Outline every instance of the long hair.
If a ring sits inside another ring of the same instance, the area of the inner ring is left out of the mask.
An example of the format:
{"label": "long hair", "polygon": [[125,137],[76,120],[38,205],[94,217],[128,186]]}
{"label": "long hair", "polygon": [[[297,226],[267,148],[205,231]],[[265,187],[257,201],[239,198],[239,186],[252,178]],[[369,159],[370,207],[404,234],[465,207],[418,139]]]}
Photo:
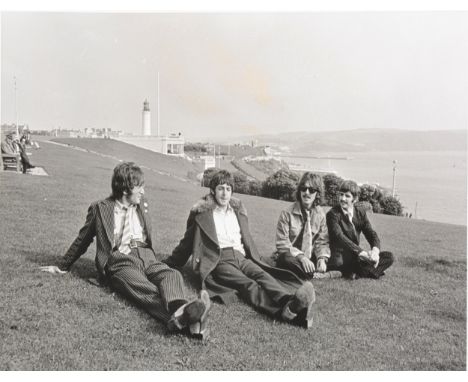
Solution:
{"label": "long hair", "polygon": [[124,193],[131,194],[133,188],[142,185],[144,182],[144,176],[143,172],[140,167],[133,162],[122,162],[114,168],[113,174],[111,182],[112,192],[111,197],[115,200],[121,199],[123,197]]}
{"label": "long hair", "polygon": [[319,174],[314,173],[310,172],[305,172],[302,176],[298,183],[296,190],[296,200],[301,202],[301,193],[300,189],[307,184],[314,189],[317,193],[314,201],[312,205],[314,207],[324,203],[324,186],[322,178]]}
{"label": "long hair", "polygon": [[229,171],[225,170],[220,170],[212,176],[209,185],[210,190],[214,193],[217,186],[219,185],[228,184],[231,188],[232,192],[234,192],[234,178],[232,174]]}

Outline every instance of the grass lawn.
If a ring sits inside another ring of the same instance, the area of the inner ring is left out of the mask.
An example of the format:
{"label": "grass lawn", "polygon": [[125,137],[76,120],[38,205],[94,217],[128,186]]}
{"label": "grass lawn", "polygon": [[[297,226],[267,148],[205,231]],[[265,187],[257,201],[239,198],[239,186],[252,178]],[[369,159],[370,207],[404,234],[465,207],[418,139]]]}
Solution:
{"label": "grass lawn", "polygon": [[[211,339],[206,343],[167,333],[163,325],[107,289],[91,285],[87,279],[96,275],[94,264],[94,245],[74,266],[71,273],[61,276],[39,272],[38,266],[52,264],[65,253],[84,221],[88,204],[110,194],[110,177],[117,159],[42,142],[41,149],[33,152],[32,163],[45,167],[50,177],[31,176],[6,172],[0,173],[1,248],[0,329],[0,370],[421,370],[466,370],[466,227],[379,215],[371,215],[372,222],[380,234],[383,248],[393,251],[398,261],[381,280],[319,280],[315,282],[317,297],[313,329],[306,330],[275,321],[240,302],[227,306],[215,304],[210,315]],[[146,194],[152,219],[156,250],[164,256],[169,254],[183,234],[189,209],[195,201],[208,191],[192,183],[179,180],[187,170],[174,168],[174,176],[163,175],[156,164],[155,171],[146,170]],[[273,252],[276,220],[287,203],[263,198],[240,195],[249,212],[251,231],[261,253],[267,254]],[[147,151],[129,146],[115,150],[110,143],[105,150],[112,150],[116,158],[136,160],[151,169],[152,160],[148,160]]]}

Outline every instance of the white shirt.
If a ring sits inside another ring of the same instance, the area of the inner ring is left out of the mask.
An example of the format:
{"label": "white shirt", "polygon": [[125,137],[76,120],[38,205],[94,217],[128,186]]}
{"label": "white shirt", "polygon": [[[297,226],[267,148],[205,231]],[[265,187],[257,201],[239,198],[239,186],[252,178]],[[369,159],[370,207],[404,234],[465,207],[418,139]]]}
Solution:
{"label": "white shirt", "polygon": [[220,248],[232,247],[236,250],[240,252],[245,255],[245,251],[241,240],[241,236],[240,227],[238,222],[237,217],[234,211],[230,205],[225,209],[217,206],[213,211],[213,215],[216,231],[218,241]]}
{"label": "white shirt", "polygon": [[113,248],[119,242],[120,242],[123,231],[125,220],[126,214],[129,213],[131,221],[130,219],[131,238],[139,241],[146,242],[146,236],[137,213],[136,212],[136,206],[129,206],[128,211],[126,208],[120,201],[116,200],[114,211],[114,237]]}

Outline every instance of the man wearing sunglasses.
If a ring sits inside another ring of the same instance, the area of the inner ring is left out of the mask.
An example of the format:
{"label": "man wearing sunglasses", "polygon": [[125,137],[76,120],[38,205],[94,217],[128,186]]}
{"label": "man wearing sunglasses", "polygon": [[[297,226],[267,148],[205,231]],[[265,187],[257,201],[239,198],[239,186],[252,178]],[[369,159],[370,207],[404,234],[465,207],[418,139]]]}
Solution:
{"label": "man wearing sunglasses", "polygon": [[303,280],[309,280],[313,278],[332,277],[340,277],[339,272],[325,274],[327,270],[327,262],[330,256],[328,233],[325,214],[320,205],[324,191],[324,186],[320,175],[309,172],[305,172],[299,181],[296,192],[296,201],[281,212],[277,225],[276,236],[277,265],[292,271]]}

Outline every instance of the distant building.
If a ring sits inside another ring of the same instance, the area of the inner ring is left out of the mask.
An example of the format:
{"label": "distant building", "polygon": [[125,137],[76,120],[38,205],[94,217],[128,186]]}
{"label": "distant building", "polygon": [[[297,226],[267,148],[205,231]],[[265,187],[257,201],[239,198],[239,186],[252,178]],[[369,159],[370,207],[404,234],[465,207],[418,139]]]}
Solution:
{"label": "distant building", "polygon": [[167,155],[180,156],[184,156],[184,150],[185,140],[181,134],[172,134],[168,136],[123,136],[115,137],[115,139],[133,145],[152,151]]}
{"label": "distant building", "polygon": [[151,116],[149,106],[149,102],[145,99],[142,114],[142,135],[145,136],[151,136]]}
{"label": "distant building", "polygon": [[181,133],[175,134],[171,134],[168,136],[151,135],[151,120],[148,100],[145,100],[143,105],[142,124],[142,135],[138,136],[128,135],[120,135],[117,137],[113,137],[114,139],[152,151],[166,155],[181,156],[181,157],[185,156],[184,151],[185,140]]}
{"label": "distant building", "polygon": [[[9,133],[13,133],[16,134],[16,124],[12,123],[14,124],[2,124],[1,127],[2,136],[4,136]],[[29,131],[29,126],[26,124],[22,124],[24,125],[18,125],[18,131],[21,136],[23,133],[23,131]]]}

